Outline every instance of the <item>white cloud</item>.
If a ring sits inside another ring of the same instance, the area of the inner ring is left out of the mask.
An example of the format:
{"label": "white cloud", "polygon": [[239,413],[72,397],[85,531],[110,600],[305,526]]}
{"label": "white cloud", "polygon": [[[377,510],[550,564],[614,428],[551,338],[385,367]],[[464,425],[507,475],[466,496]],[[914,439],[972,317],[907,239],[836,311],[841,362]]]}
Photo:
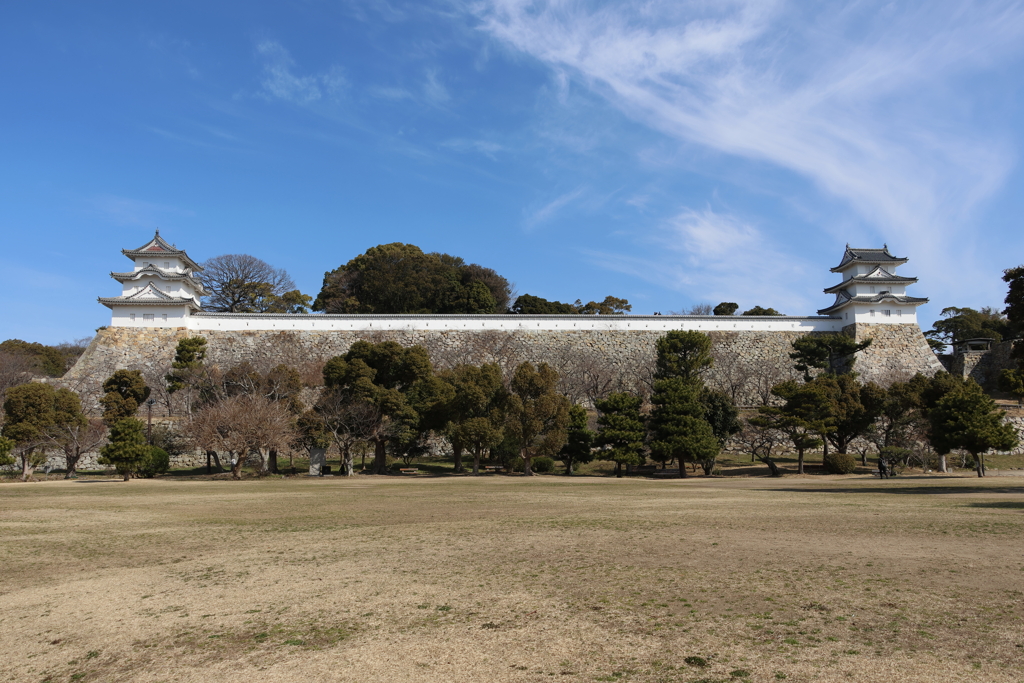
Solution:
{"label": "white cloud", "polygon": [[[827,194],[847,202],[872,229],[868,239],[908,245],[918,266],[938,277],[957,256],[951,247],[960,239],[977,206],[1000,189],[1016,159],[1003,131],[972,122],[971,76],[1018,53],[1024,44],[1024,5],[1015,1],[973,2],[963,0],[893,3],[879,1],[799,7],[781,0],[724,0],[718,4],[694,0],[652,0],[598,4],[576,0],[487,0],[474,6],[484,31],[550,67],[557,80],[566,74],[598,93],[631,118],[677,140],[795,172]],[[845,224],[822,226],[837,233],[849,227]],[[835,234],[837,242],[851,236]]]}
{"label": "white cloud", "polygon": [[580,198],[584,192],[584,188],[579,188],[561,195],[535,210],[529,212],[526,218],[525,223],[528,228],[533,227],[540,223],[547,221],[567,205]]}
{"label": "white cloud", "polygon": [[489,140],[477,139],[462,139],[460,138],[443,141],[440,146],[460,152],[474,152],[482,154],[491,159],[496,159],[498,152],[505,151],[506,148],[500,144]]}
{"label": "white cloud", "polygon": [[824,298],[808,296],[813,292],[795,293],[793,285],[814,280],[815,270],[821,270],[820,264],[810,264],[779,247],[755,226],[731,214],[717,213],[709,208],[702,211],[686,209],[661,225],[653,235],[648,236],[644,251],[651,255],[640,257],[617,253],[591,251],[586,254],[599,266],[631,275],[665,288],[691,295],[698,292],[701,299],[738,302],[744,309],[757,305],[776,307],[791,315],[812,315],[817,308],[828,303]]}
{"label": "white cloud", "polygon": [[439,79],[438,73],[436,69],[429,69],[426,74],[426,80],[424,84],[424,93],[427,99],[436,105],[443,105],[450,99],[450,95],[446,87]]}
{"label": "white cloud", "polygon": [[325,95],[336,98],[343,93],[347,85],[343,71],[337,66],[332,67],[322,74],[302,76],[294,74],[295,62],[286,48],[276,41],[263,39],[256,47],[257,52],[263,63],[263,72],[261,81],[262,93],[265,97],[279,99],[302,105],[307,105],[322,99]]}
{"label": "white cloud", "polygon": [[153,229],[168,225],[168,221],[176,217],[191,217],[195,215],[193,211],[172,206],[124,197],[109,195],[96,196],[90,200],[91,210],[104,216],[105,219],[116,225],[131,226]]}
{"label": "white cloud", "polygon": [[407,99],[414,99],[413,94],[406,89],[398,87],[378,86],[372,86],[368,91],[371,96],[381,99],[396,101]]}

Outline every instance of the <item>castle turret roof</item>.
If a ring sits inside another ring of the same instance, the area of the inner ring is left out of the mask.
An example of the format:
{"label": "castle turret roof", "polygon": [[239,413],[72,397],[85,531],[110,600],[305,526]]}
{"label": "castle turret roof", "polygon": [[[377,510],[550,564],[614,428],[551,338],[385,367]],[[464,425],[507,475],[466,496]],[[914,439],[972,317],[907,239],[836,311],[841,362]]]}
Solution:
{"label": "castle turret roof", "polygon": [[830,269],[833,272],[842,272],[857,264],[879,264],[900,265],[907,262],[907,258],[894,257],[888,250],[887,245],[884,245],[882,249],[870,248],[865,249],[851,248],[848,244],[842,259],[839,265]]}
{"label": "castle turret roof", "polygon": [[144,288],[128,296],[112,297],[99,297],[97,301],[110,308],[121,305],[132,305],[137,306],[141,304],[148,306],[178,306],[187,305],[195,311],[202,310],[199,303],[194,297],[175,297],[159,290],[151,283]]}
{"label": "castle turret roof", "polygon": [[857,275],[847,279],[840,283],[824,290],[825,293],[836,293],[853,285],[858,284],[881,285],[887,284],[898,285],[907,285],[916,283],[919,279],[912,277],[907,277],[891,274],[880,265],[870,272],[866,274]]}
{"label": "castle turret roof", "polygon": [[183,273],[171,270],[165,270],[156,266],[151,263],[138,271],[124,272],[110,272],[112,278],[122,283],[129,281],[138,280],[146,276],[155,277],[167,281],[184,281],[190,284],[199,296],[205,296],[207,293],[200,282],[195,278],[190,270]]}
{"label": "castle turret roof", "polygon": [[835,302],[827,308],[818,310],[818,315],[830,315],[838,312],[850,304],[880,304],[886,302],[907,306],[918,306],[928,303],[929,299],[925,298],[912,297],[904,295],[895,295],[888,292],[884,292],[874,295],[864,295],[852,296],[845,290],[837,291]]}
{"label": "castle turret roof", "polygon": [[204,269],[188,257],[187,253],[166,242],[160,235],[157,229],[154,236],[149,242],[138,248],[133,250],[128,250],[122,249],[122,253],[133,260],[137,258],[149,257],[170,256],[182,259],[191,270],[200,271]]}

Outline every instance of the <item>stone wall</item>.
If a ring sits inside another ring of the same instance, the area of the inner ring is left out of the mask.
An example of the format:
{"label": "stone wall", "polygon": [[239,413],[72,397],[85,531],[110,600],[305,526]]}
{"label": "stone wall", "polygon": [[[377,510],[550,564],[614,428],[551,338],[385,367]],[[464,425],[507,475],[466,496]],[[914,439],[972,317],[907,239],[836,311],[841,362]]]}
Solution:
{"label": "stone wall", "polygon": [[871,346],[857,356],[855,368],[863,381],[873,381],[886,386],[894,381],[902,381],[908,379],[918,372],[930,376],[945,368],[931,349],[917,325],[892,325],[857,323],[844,328],[844,332],[853,336],[857,341],[872,340]]}
{"label": "stone wall", "polygon": [[1011,369],[1015,367],[1017,362],[1011,356],[1014,341],[1006,341],[993,345],[989,351],[971,351],[959,353],[951,357],[950,366],[950,372],[959,376],[972,378],[988,391],[995,391],[998,387],[999,376],[1003,369]]}
{"label": "stone wall", "polygon": [[[373,332],[361,331],[235,331],[113,327],[100,330],[78,362],[61,381],[81,392],[88,406],[95,406],[103,380],[119,368],[142,370],[165,412],[172,412],[173,398],[162,394],[163,376],[168,371],[179,339],[197,334],[207,338],[207,363],[227,368],[245,360],[262,370],[283,363],[316,372],[319,365],[334,356],[344,354],[353,342],[362,339],[377,342],[391,339],[405,345],[423,344],[438,367],[451,367],[460,363],[498,362],[507,372],[523,361],[546,362],[558,369],[563,378],[563,390],[575,400],[583,401],[611,390],[622,389],[645,393],[651,388],[656,341],[665,332],[650,330],[393,330]],[[728,392],[740,405],[762,404],[770,386],[795,375],[789,355],[792,341],[804,333],[797,331],[740,331],[710,331],[716,363],[708,382]],[[922,372],[930,376],[942,368],[916,325],[853,325],[845,329],[859,340],[873,338],[873,344],[858,356],[856,369],[865,380],[886,384]]]}

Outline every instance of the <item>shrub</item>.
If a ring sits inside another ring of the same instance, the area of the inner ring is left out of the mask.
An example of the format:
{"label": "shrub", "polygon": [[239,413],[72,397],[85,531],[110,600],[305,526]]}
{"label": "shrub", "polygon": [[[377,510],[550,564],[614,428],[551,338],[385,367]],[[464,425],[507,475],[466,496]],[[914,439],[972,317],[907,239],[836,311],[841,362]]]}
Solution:
{"label": "shrub", "polygon": [[158,475],[166,473],[170,467],[169,454],[164,450],[155,446],[151,446],[147,455],[138,466],[137,475],[144,478],[152,478]]}
{"label": "shrub", "polygon": [[693,667],[702,668],[708,666],[708,662],[706,658],[699,656],[689,656],[684,659],[684,661],[686,664]]}
{"label": "shrub", "polygon": [[823,465],[826,472],[830,474],[849,474],[854,472],[857,466],[856,460],[852,454],[830,453],[823,459]]}
{"label": "shrub", "polygon": [[531,470],[537,473],[548,473],[554,471],[555,463],[551,457],[543,456],[533,458]]}

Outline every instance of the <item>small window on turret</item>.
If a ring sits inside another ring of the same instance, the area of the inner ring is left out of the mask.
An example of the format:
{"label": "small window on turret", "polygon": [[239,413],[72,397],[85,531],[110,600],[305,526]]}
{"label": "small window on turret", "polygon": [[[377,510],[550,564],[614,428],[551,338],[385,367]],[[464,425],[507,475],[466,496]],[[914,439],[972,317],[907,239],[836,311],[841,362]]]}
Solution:
{"label": "small window on turret", "polygon": [[891,316],[891,310],[883,310],[882,313],[883,316],[887,317]]}
{"label": "small window on turret", "polygon": [[143,314],[143,320],[146,321],[153,321],[154,319],[154,314]]}
{"label": "small window on turret", "polygon": [[871,310],[869,311],[870,317],[875,317],[875,310]]}
{"label": "small window on turret", "polygon": [[164,269],[169,269],[170,267],[170,262],[168,261],[164,261],[163,264]]}

